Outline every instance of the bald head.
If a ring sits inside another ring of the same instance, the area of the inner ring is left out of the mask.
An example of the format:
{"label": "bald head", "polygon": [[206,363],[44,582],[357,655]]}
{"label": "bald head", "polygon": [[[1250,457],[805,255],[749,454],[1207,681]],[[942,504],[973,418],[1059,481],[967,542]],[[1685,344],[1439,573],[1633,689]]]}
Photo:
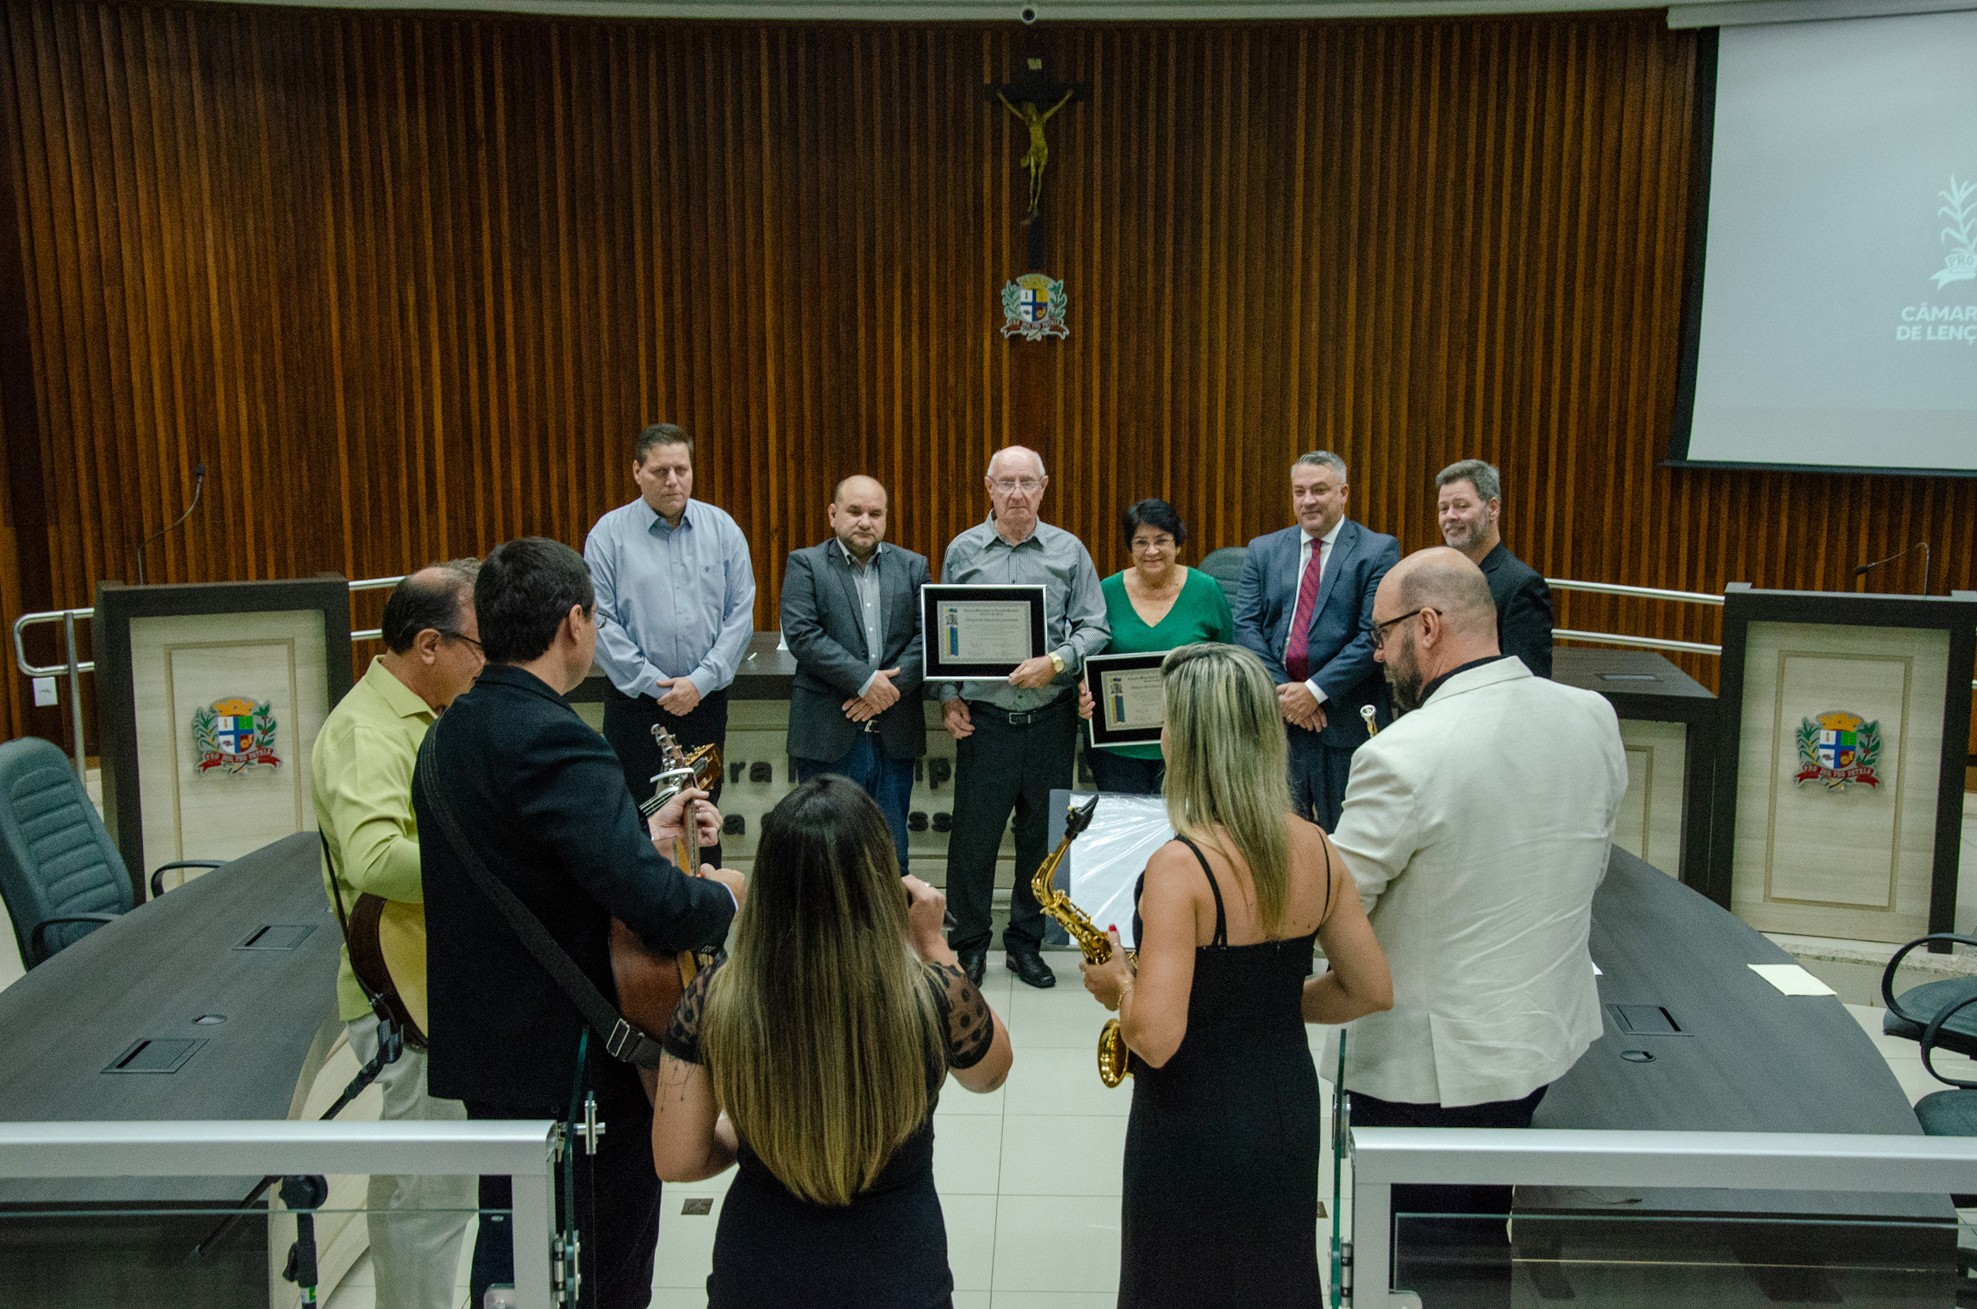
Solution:
{"label": "bald head", "polygon": [[1486,579],[1478,566],[1459,551],[1445,546],[1424,549],[1406,557],[1389,572],[1380,589],[1393,585],[1396,611],[1426,608],[1436,609],[1453,634],[1486,634],[1493,642],[1496,628],[1495,608]]}
{"label": "bald head", "polygon": [[1408,556],[1388,572],[1376,591],[1374,609],[1375,657],[1383,666],[1396,708],[1404,712],[1421,706],[1425,685],[1461,666],[1498,655],[1494,604],[1482,571],[1458,550],[1437,546]]}
{"label": "bald head", "polygon": [[888,498],[884,487],[875,479],[867,475],[855,474],[842,479],[835,489],[828,513],[829,522],[835,536],[856,559],[868,559],[884,539],[888,509]]}
{"label": "bald head", "polygon": [[990,459],[985,481],[994,513],[996,531],[1012,544],[1019,544],[1033,534],[1038,526],[1041,501],[1048,481],[1040,455],[1027,447],[1012,445],[997,451]]}

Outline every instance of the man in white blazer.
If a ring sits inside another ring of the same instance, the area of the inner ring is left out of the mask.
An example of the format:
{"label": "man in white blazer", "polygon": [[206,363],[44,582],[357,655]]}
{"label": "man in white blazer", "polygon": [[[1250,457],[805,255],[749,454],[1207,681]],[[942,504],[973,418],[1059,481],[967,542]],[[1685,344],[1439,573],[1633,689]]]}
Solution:
{"label": "man in white blazer", "polygon": [[[1371,634],[1398,717],[1356,751],[1335,844],[1344,856],[1393,971],[1395,1005],[1351,1024],[1344,1075],[1355,1126],[1529,1126],[1543,1092],[1601,1035],[1602,1023],[1588,942],[1592,899],[1606,868],[1627,772],[1615,712],[1601,696],[1533,676],[1518,658],[1499,654],[1492,594],[1479,567],[1451,548],[1415,552],[1392,569],[1376,589]],[[1509,1212],[1507,1188],[1395,1188],[1397,1213]]]}

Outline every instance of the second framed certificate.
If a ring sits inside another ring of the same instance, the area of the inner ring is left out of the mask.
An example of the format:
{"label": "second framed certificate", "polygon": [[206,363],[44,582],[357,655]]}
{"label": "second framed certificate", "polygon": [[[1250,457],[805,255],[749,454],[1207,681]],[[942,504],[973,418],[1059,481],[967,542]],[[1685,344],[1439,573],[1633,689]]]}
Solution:
{"label": "second framed certificate", "polygon": [[1025,660],[1045,654],[1045,588],[1041,585],[960,585],[936,583],[923,586],[920,593],[924,638],[925,675],[928,680],[1003,680]]}
{"label": "second framed certificate", "polygon": [[1158,743],[1164,722],[1164,683],[1160,669],[1167,652],[1138,654],[1102,655],[1087,658],[1084,665],[1086,683],[1096,705],[1089,724],[1091,742],[1096,747]]}

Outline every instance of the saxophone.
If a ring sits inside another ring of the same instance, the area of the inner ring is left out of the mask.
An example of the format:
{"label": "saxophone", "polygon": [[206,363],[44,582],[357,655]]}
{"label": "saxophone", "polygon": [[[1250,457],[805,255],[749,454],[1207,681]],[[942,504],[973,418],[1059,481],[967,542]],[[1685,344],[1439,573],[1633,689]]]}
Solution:
{"label": "saxophone", "polygon": [[[1096,796],[1082,806],[1074,805],[1068,810],[1065,833],[1061,842],[1038,866],[1032,878],[1032,889],[1041,909],[1058,922],[1077,943],[1087,963],[1103,963],[1113,954],[1110,936],[1096,928],[1089,916],[1054,885],[1055,873],[1074,839],[1087,828],[1099,801]],[[1107,1021],[1101,1031],[1097,1049],[1098,1072],[1105,1086],[1116,1087],[1129,1075],[1128,1054],[1117,1017]]]}
{"label": "saxophone", "polygon": [[1369,739],[1377,734],[1378,728],[1376,722],[1376,711],[1373,705],[1363,705],[1359,711],[1367,729]]}

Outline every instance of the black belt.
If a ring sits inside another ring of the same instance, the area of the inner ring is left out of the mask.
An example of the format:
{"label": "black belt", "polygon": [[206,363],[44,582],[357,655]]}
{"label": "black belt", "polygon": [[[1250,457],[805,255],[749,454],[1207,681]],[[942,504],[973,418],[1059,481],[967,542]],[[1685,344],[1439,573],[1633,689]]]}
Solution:
{"label": "black belt", "polygon": [[1012,726],[1023,726],[1070,707],[1072,703],[1071,697],[1064,696],[1030,710],[1020,711],[1010,711],[985,701],[967,701],[971,713],[981,713]]}

